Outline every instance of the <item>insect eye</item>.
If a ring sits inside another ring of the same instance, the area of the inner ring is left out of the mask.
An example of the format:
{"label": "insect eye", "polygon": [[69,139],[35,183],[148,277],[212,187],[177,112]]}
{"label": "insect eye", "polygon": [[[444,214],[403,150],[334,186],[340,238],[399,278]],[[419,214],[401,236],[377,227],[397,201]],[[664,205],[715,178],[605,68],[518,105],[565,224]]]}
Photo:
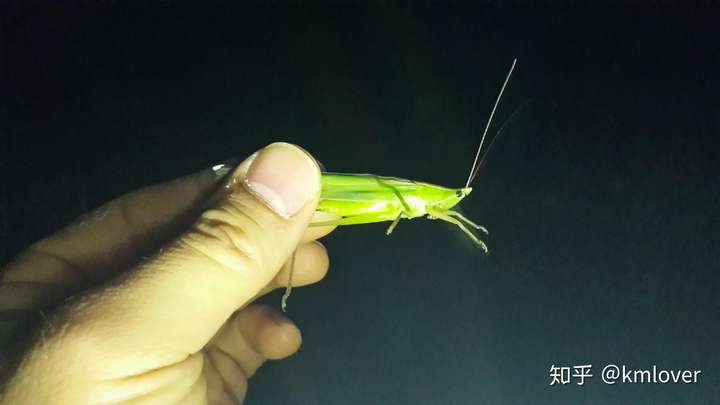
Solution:
{"label": "insect eye", "polygon": [[457,197],[462,197],[462,191],[458,190],[457,190],[455,194],[456,194]]}

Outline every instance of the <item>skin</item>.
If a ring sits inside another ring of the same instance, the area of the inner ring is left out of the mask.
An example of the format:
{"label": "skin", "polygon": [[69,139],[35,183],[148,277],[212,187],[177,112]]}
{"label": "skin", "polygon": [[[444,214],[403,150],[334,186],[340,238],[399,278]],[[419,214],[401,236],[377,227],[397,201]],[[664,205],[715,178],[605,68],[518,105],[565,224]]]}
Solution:
{"label": "skin", "polygon": [[[283,359],[297,351],[301,343],[301,332],[289,319],[270,307],[252,304],[255,299],[287,283],[289,255],[297,248],[293,282],[297,287],[317,282],[327,273],[329,263],[326,249],[315,240],[332,231],[332,226],[306,228],[310,222],[331,220],[335,217],[315,211],[320,192],[313,195],[291,216],[279,215],[251,191],[232,181],[219,183],[213,171],[207,170],[186,177],[135,191],[116,200],[83,217],[65,229],[32,245],[0,272],[0,310],[4,335],[21,331],[25,321],[33,318],[34,342],[18,353],[7,340],[0,341],[4,356],[20,354],[18,367],[8,369],[0,395],[0,404],[78,404],[103,403],[152,404],[232,404],[244,401],[248,380],[267,359]],[[246,175],[250,162],[246,161],[230,177],[237,180]],[[285,143],[276,149],[289,153],[299,153]]]}

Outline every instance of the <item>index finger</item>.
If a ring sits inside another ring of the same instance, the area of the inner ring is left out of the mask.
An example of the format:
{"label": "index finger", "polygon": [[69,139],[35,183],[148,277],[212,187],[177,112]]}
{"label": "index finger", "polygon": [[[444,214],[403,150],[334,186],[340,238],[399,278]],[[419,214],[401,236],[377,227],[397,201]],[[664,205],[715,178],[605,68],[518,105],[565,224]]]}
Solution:
{"label": "index finger", "polygon": [[[88,280],[103,280],[132,265],[152,253],[192,224],[213,197],[222,192],[221,175],[233,169],[235,164],[227,163],[173,180],[140,189],[118,198],[83,216],[59,232],[34,244],[7,268],[3,275],[3,281],[26,282],[50,282]],[[332,231],[335,227],[310,227],[301,240],[307,242],[321,237]]]}

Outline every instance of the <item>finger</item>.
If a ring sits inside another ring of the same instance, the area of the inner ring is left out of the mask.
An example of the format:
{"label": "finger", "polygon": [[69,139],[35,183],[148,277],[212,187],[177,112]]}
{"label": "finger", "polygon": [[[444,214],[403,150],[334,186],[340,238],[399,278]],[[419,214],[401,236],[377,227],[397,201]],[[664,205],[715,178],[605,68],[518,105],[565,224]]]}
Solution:
{"label": "finger", "polygon": [[[296,255],[294,264],[292,284],[294,287],[298,287],[315,283],[321,280],[327,273],[329,266],[329,260],[327,251],[323,245],[318,242],[311,242],[300,246],[295,254]],[[287,286],[290,272],[290,267],[292,260],[288,260],[283,266],[274,279],[258,294],[256,298],[264,295],[278,288],[283,288]]]}
{"label": "finger", "polygon": [[[292,284],[295,286],[302,286],[318,282],[326,275],[329,267],[329,258],[326,248],[320,243],[316,241],[301,246],[297,251],[294,266]],[[288,261],[283,266],[281,270],[276,276],[268,287],[275,288],[287,286],[292,263]]]}
{"label": "finger", "polygon": [[231,193],[222,196],[211,208],[204,212],[191,229],[157,255],[126,276],[115,280],[107,287],[82,298],[64,311],[65,324],[71,324],[62,331],[66,342],[94,342],[93,347],[81,344],[69,350],[102,350],[107,361],[94,366],[100,374],[109,378],[181,361],[187,354],[200,351],[236,309],[240,308],[271,282],[296,248],[315,210],[320,190],[320,173],[314,160],[297,147],[281,143],[268,146],[255,157],[245,162],[236,170]]}
{"label": "finger", "polygon": [[42,281],[49,282],[103,279],[119,269],[123,269],[150,252],[169,237],[188,225],[198,213],[199,207],[216,184],[216,176],[212,170],[203,171],[165,183],[143,188],[112,201],[84,216],[56,234],[37,242],[8,267],[3,279],[13,281]]}
{"label": "finger", "polygon": [[49,304],[63,298],[59,293],[56,285],[52,284],[23,282],[8,282],[4,283],[0,283],[0,310],[4,311],[23,310],[41,309]]}
{"label": "finger", "polygon": [[263,305],[252,305],[238,312],[213,339],[207,350],[216,351],[216,357],[225,357],[232,360],[247,378],[251,378],[266,359],[281,359],[289,356],[297,351],[301,343],[301,335],[299,330],[291,321],[269,306]]}
{"label": "finger", "polygon": [[[328,234],[334,230],[338,226],[309,226],[302,239],[302,242],[309,242],[320,238]],[[319,211],[315,212],[311,221],[311,224],[317,222],[324,222],[339,219],[337,216],[322,212]]]}
{"label": "finger", "polygon": [[202,378],[202,374],[204,370],[204,359],[202,354],[198,353],[189,356],[183,361],[170,366],[150,371],[144,374],[117,380],[103,381],[96,382],[99,388],[91,402],[103,404],[114,404],[118,403],[127,404],[133,403],[144,404],[156,403],[161,404],[174,403],[184,396],[197,381]]}
{"label": "finger", "polygon": [[[144,374],[116,380],[94,381],[94,390],[85,390],[88,397],[85,401],[64,399],[55,403],[70,403],[127,404],[148,405],[177,404],[182,399],[188,396],[197,387],[202,387],[206,385],[206,379],[204,375],[204,359],[201,353],[197,353],[189,356],[183,361],[170,366],[150,371]],[[66,392],[70,390],[62,390]]]}
{"label": "finger", "polygon": [[[209,176],[207,170],[183,178],[137,191],[112,202],[81,219],[58,234],[37,243],[19,256],[0,273],[0,291],[13,290],[6,294],[0,294],[0,310],[13,309],[38,309],[52,306],[91,280],[104,278],[141,256],[140,252],[151,250],[152,240],[161,241],[183,222],[207,196],[203,196],[204,190],[211,189],[215,183],[215,177]],[[138,244],[143,245],[139,250],[113,240],[112,234],[118,237],[128,232],[119,229],[122,225],[139,230]],[[321,238],[334,230],[336,226],[308,227],[301,240],[305,243]],[[310,223],[333,220],[338,217],[322,212],[315,212]],[[144,201],[149,201],[147,211],[138,211],[139,215],[119,215],[124,211],[134,211]],[[301,278],[293,283],[299,286],[319,281],[322,277],[306,282]],[[96,233],[110,237],[104,241],[92,236]],[[183,202],[178,204],[159,204],[164,201]],[[95,230],[106,227],[110,230],[106,233]],[[147,230],[148,236],[141,235],[143,229]],[[91,240],[88,245],[82,241],[86,238]],[[87,250],[75,248],[87,245]],[[156,221],[156,225],[151,225],[150,220]],[[164,210],[156,210],[161,205]]]}
{"label": "finger", "polygon": [[242,371],[235,362],[226,355],[216,350],[205,352],[205,372],[207,379],[207,399],[209,404],[216,405],[241,403],[245,397],[247,389],[247,379]]}

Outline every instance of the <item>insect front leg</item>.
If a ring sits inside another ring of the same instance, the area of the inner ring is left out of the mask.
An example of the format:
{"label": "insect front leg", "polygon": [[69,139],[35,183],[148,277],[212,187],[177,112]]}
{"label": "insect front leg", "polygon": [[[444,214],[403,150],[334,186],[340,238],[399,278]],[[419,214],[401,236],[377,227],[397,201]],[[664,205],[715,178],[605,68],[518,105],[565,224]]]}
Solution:
{"label": "insect front leg", "polygon": [[435,209],[428,209],[428,213],[433,217],[453,224],[457,226],[465,233],[478,245],[482,248],[485,253],[488,253],[488,249],[486,245],[483,241],[479,239],[466,227],[464,223],[457,219],[449,215],[445,212]]}
{"label": "insect front leg", "polygon": [[[390,189],[391,189],[402,205],[408,213],[411,211],[410,205],[406,202],[401,192],[396,188],[387,184],[383,181],[380,178],[376,177],[376,181],[381,185]],[[390,235],[396,227],[402,217],[403,211],[402,211],[397,214],[397,217],[393,221],[386,231],[386,235]]]}
{"label": "insect front leg", "polygon": [[453,210],[448,210],[444,212],[448,215],[456,217],[463,221],[474,228],[483,231],[486,235],[490,235],[487,229],[483,226],[479,225],[475,223],[458,212]]}

